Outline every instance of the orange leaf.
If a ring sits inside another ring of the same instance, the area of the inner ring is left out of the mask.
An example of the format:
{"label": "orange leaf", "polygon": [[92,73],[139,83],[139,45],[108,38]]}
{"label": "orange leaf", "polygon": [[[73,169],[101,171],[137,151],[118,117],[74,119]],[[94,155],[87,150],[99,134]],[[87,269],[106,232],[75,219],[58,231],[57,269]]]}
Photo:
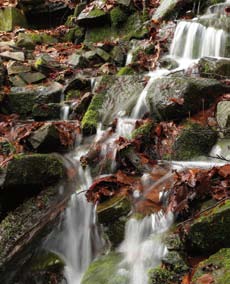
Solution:
{"label": "orange leaf", "polygon": [[183,277],[182,282],[181,284],[189,284],[190,283],[190,279],[189,274],[187,274]]}
{"label": "orange leaf", "polygon": [[213,279],[212,275],[208,274],[205,274],[203,275],[199,278],[197,279],[197,283],[202,284],[212,284],[214,283],[214,279]]}

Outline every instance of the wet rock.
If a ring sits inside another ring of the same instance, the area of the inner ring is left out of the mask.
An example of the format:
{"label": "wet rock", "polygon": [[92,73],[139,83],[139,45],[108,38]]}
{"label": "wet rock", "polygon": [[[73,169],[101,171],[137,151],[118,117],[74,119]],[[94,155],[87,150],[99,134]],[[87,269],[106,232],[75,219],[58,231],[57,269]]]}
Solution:
{"label": "wet rock", "polygon": [[88,92],[86,93],[82,96],[80,100],[77,104],[73,106],[73,110],[76,115],[78,118],[82,118],[86,111],[92,99],[93,95],[92,93]]}
{"label": "wet rock", "polygon": [[216,118],[219,126],[223,132],[225,136],[229,136],[230,134],[230,132],[228,128],[230,127],[230,101],[222,101],[217,104],[216,113]]}
{"label": "wet rock", "polygon": [[196,269],[192,279],[192,283],[197,284],[201,283],[205,283],[205,279],[211,283],[221,283],[225,284],[229,283],[230,279],[230,266],[229,262],[230,258],[230,249],[228,248],[223,248],[215,254],[210,256],[207,260],[200,262],[197,268]]}
{"label": "wet rock", "polygon": [[121,196],[116,196],[118,197],[114,197],[109,200],[98,205],[97,210],[98,219],[99,223],[103,224],[104,228],[109,240],[113,246],[117,246],[123,239],[124,238],[125,224],[127,220],[127,217],[130,212],[131,208],[131,204],[127,197]]}
{"label": "wet rock", "polygon": [[13,30],[15,26],[26,27],[27,27],[27,22],[25,17],[21,10],[18,9],[13,7],[7,7],[3,9],[0,9],[0,31],[11,31]]}
{"label": "wet rock", "polygon": [[187,125],[178,136],[172,148],[172,159],[179,160],[190,160],[197,157],[207,155],[215,144],[218,136],[216,131],[212,130],[209,126],[202,126],[196,123],[192,123]]}
{"label": "wet rock", "polygon": [[78,76],[76,76],[76,77],[68,81],[66,85],[64,90],[64,94],[66,94],[70,91],[79,90],[90,90],[91,88],[91,82],[90,78]]}
{"label": "wet rock", "polygon": [[159,62],[161,67],[162,68],[166,68],[164,69],[172,70],[178,67],[179,66],[176,60],[175,60],[171,58],[162,58],[162,60],[161,58]]}
{"label": "wet rock", "polygon": [[200,111],[210,106],[211,103],[220,95],[225,93],[228,89],[218,81],[213,79],[196,78],[186,77],[174,77],[162,78],[154,81],[148,90],[146,99],[149,105],[150,109],[150,114],[155,118],[162,121],[167,120],[180,120],[184,117],[189,115]]}
{"label": "wet rock", "polygon": [[128,284],[129,282],[126,275],[118,275],[117,270],[118,264],[121,262],[122,258],[120,254],[116,253],[110,253],[107,255],[103,256],[96,260],[92,262],[87,270],[84,275],[81,284],[104,284],[108,283],[115,284]]}
{"label": "wet rock", "polygon": [[26,191],[31,190],[33,193],[33,190],[40,189],[46,185],[55,184],[63,178],[65,174],[65,169],[62,160],[58,156],[50,154],[45,155],[39,154],[35,154],[31,155],[24,155],[18,156],[11,160],[7,168],[5,180],[3,186],[4,190],[16,189],[21,192],[24,190]]}
{"label": "wet rock", "polygon": [[5,52],[1,52],[0,55],[0,57],[7,59],[10,59],[18,61],[25,61],[25,57],[24,53],[19,51],[20,52],[3,51]]}
{"label": "wet rock", "polygon": [[186,264],[184,260],[178,252],[174,251],[169,251],[165,257],[164,257],[162,261],[165,266],[166,266],[168,270],[174,272],[177,276],[177,278],[182,275],[189,271],[189,266]]}
{"label": "wet rock", "polygon": [[36,121],[55,120],[60,120],[61,110],[62,107],[60,103],[49,103],[47,104],[35,104],[32,109],[32,116]]}
{"label": "wet rock", "polygon": [[149,270],[149,271],[148,275],[149,279],[148,283],[151,284],[160,284],[158,283],[165,284],[169,284],[170,282],[175,283],[175,274],[173,272],[169,271],[166,269],[159,266],[159,267]]}
{"label": "wet rock", "polygon": [[30,35],[25,33],[19,33],[19,34],[16,41],[16,46],[21,48],[25,48],[29,50],[33,50],[35,48],[36,44],[32,39]]}
{"label": "wet rock", "polygon": [[221,248],[230,246],[230,241],[229,237],[230,231],[230,201],[226,200],[212,209],[206,211],[196,218],[191,221],[188,231],[184,233],[183,239],[189,253],[195,255],[205,255],[217,252]]}
{"label": "wet rock", "polygon": [[10,92],[7,97],[6,107],[10,113],[17,113],[23,116],[30,115],[35,104],[57,103],[61,102],[60,101],[62,90],[62,85],[56,82],[52,83],[45,85],[39,85],[31,87],[32,86],[26,87],[12,87]]}
{"label": "wet rock", "polygon": [[42,80],[46,79],[46,76],[43,74],[39,72],[28,72],[26,73],[21,73],[20,76],[24,82],[25,81],[28,84],[32,84],[41,82]]}
{"label": "wet rock", "polygon": [[[64,193],[58,193],[58,187],[50,187],[40,192],[37,197],[33,197],[22,204],[16,209],[8,214],[6,218],[0,223],[0,236],[1,240],[0,247],[0,283],[11,284],[18,283],[22,284],[27,283],[34,283],[38,284],[42,282],[34,282],[39,275],[39,271],[41,272],[45,270],[48,275],[52,271],[54,276],[56,270],[51,268],[59,268],[59,274],[63,266],[62,265],[60,259],[56,256],[52,256],[48,254],[41,256],[41,252],[38,253],[39,249],[44,245],[44,240],[53,229],[57,221],[55,218],[61,213],[63,206],[67,203],[72,191],[66,186]],[[30,281],[26,282],[27,276]],[[30,273],[34,276],[35,277],[31,277]],[[57,265],[55,267],[54,261]]]}
{"label": "wet rock", "polygon": [[61,141],[58,130],[56,128],[52,123],[46,123],[41,127],[37,130],[33,132],[32,133],[28,138],[27,141],[30,145],[32,149],[40,153],[61,152],[65,152],[69,150],[70,150],[69,147],[62,144]]}
{"label": "wet rock", "polygon": [[221,79],[226,79],[230,77],[230,59],[218,59],[205,57],[205,58],[200,59],[199,63],[199,71],[201,76],[203,77]]}
{"label": "wet rock", "polygon": [[144,85],[143,78],[139,76],[105,76],[98,79],[96,83],[96,86],[93,92],[95,94],[92,100],[86,113],[83,118],[82,123],[82,129],[84,134],[92,134],[96,132],[97,124],[101,120],[104,125],[110,124],[119,112],[124,114],[129,115],[139,95],[143,89]]}

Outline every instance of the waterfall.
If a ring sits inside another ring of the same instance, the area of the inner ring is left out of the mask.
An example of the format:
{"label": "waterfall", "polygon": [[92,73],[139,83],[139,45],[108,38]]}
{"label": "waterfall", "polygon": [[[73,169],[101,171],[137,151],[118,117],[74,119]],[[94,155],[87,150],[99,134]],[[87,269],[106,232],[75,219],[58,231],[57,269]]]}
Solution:
{"label": "waterfall", "polygon": [[225,46],[227,35],[223,30],[218,30],[212,27],[207,28],[200,24],[195,22],[191,22],[181,21],[178,25],[176,29],[170,52],[171,56],[173,56],[188,59],[196,59],[200,58],[204,56],[223,57],[225,56]]}
{"label": "waterfall", "polygon": [[147,216],[142,220],[131,218],[126,225],[125,238],[119,249],[124,255],[124,259],[120,264],[118,268],[118,274],[126,274],[129,280],[129,284],[148,284],[148,277],[147,273],[148,269],[155,267],[160,264],[161,260],[167,253],[167,249],[165,245],[162,241],[162,234],[169,229],[173,222],[173,214],[170,212],[166,214],[161,211],[160,212]]}
{"label": "waterfall", "polygon": [[[158,265],[167,253],[167,249],[162,240],[162,235],[169,229],[173,222],[173,214],[161,211],[139,220],[132,218],[126,223],[125,236],[124,240],[118,249],[124,256],[122,261],[117,268],[117,273],[121,275],[126,275],[129,280],[129,284],[147,284],[147,270]],[[103,242],[100,237],[96,224],[96,207],[88,203],[83,193],[75,193],[72,197],[69,208],[66,209],[65,216],[64,229],[58,253],[62,256],[66,263],[65,274],[68,284],[80,284],[82,276],[84,272],[103,246]],[[195,21],[180,21],[177,26],[171,46],[170,52],[170,56],[178,61],[179,67],[172,71],[185,69],[195,60],[204,56],[225,57],[225,46],[227,35],[223,30],[219,30],[212,27],[206,27]],[[111,129],[103,130],[100,125],[95,137],[93,143],[100,143],[101,147],[100,159],[106,156],[109,152],[114,159],[114,161],[111,166],[111,172],[115,170],[115,162],[116,152],[115,141],[121,136],[129,138],[135,126],[136,120],[141,117],[148,109],[146,102],[146,97],[150,87],[157,78],[169,75],[171,71],[164,69],[158,69],[147,74],[150,78],[140,95],[130,117],[124,117],[122,113],[117,114],[117,121],[116,132],[111,133]],[[89,169],[83,170],[80,165],[79,160],[83,153],[77,149],[77,156],[72,158],[76,160],[76,167],[78,170],[78,187],[80,191],[87,190],[92,183],[92,179]],[[178,162],[174,161],[171,166],[179,170],[185,167],[197,166],[197,164],[190,162]],[[132,59],[133,47],[127,57],[126,65],[130,63]],[[68,109],[63,107],[63,119],[68,119]],[[199,162],[200,167],[210,167],[210,162]],[[95,78],[91,78],[91,87],[95,88]],[[217,12],[214,8],[210,8],[209,13]],[[106,134],[110,132],[110,136]]]}

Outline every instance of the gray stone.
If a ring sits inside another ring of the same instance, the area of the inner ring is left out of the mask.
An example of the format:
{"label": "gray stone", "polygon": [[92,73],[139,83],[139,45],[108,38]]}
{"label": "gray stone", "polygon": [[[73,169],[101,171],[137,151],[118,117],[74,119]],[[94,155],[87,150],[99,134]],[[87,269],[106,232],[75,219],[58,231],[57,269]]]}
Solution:
{"label": "gray stone", "polygon": [[20,76],[27,84],[31,84],[40,82],[45,79],[46,79],[46,76],[43,74],[39,72],[28,72],[26,73],[21,73]]}
{"label": "gray stone", "polygon": [[201,58],[198,64],[200,75],[203,77],[213,78],[220,79],[229,79],[230,77],[230,59],[225,58],[221,59],[220,59],[205,57],[206,58]]}
{"label": "gray stone", "polygon": [[216,118],[219,126],[224,133],[229,136],[230,134],[230,101],[222,101],[217,104],[216,114]]}
{"label": "gray stone", "polygon": [[93,10],[89,11],[84,10],[79,14],[77,18],[77,22],[81,25],[88,26],[97,24],[104,23],[109,19],[109,14],[108,14],[101,9],[95,8]]}
{"label": "gray stone", "polygon": [[146,99],[150,109],[150,114],[155,118],[162,121],[175,119],[178,120],[197,112],[201,111],[205,108],[209,107],[211,103],[213,103],[216,98],[221,95],[228,91],[229,87],[226,87],[216,80],[212,79],[196,78],[185,77],[171,77],[160,78],[154,81],[148,90]]}
{"label": "gray stone", "polygon": [[73,65],[75,67],[83,68],[87,66],[88,62],[85,57],[84,57],[80,54],[73,54],[69,56],[68,60],[68,64]]}
{"label": "gray stone", "polygon": [[91,134],[95,132],[97,127],[98,122],[101,121],[104,126],[108,126],[117,116],[119,112],[125,115],[129,115],[136,102],[139,95],[144,88],[144,82],[143,77],[139,76],[105,76],[97,79],[93,92],[95,94],[90,104],[88,109],[83,118],[82,123],[82,129],[85,134]]}
{"label": "gray stone", "polygon": [[18,52],[4,51],[6,52],[1,52],[0,55],[0,57],[8,59],[10,59],[18,61],[25,61],[25,56],[23,52]]}
{"label": "gray stone", "polygon": [[33,107],[35,104],[58,103],[60,102],[60,100],[62,92],[62,85],[56,82],[52,83],[50,83],[46,85],[36,85],[32,87],[12,87],[10,92],[8,96],[8,108],[9,112],[13,113],[17,113],[23,116],[31,114]]}
{"label": "gray stone", "polygon": [[31,66],[27,65],[24,64],[18,61],[9,61],[7,65],[7,71],[8,75],[12,75],[17,74],[29,72],[31,71]]}
{"label": "gray stone", "polygon": [[58,120],[60,119],[61,109],[62,107],[60,103],[48,103],[46,104],[35,104],[32,109],[32,117],[37,121],[54,120]]}
{"label": "gray stone", "polygon": [[37,130],[31,133],[27,140],[34,150],[35,150],[40,153],[60,152],[64,152],[69,150],[69,146],[65,147],[61,142],[59,134],[54,124],[50,123],[46,123],[41,127]]}

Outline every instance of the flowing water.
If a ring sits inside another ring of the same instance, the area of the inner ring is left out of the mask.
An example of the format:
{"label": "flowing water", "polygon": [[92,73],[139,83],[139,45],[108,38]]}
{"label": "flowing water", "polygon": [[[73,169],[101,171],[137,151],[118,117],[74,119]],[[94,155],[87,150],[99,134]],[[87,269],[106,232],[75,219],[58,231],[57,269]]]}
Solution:
{"label": "flowing water", "polygon": [[[77,148],[76,153],[71,159],[75,161],[78,172],[78,192],[73,195],[70,204],[65,213],[65,220],[62,240],[57,251],[63,258],[66,264],[65,273],[68,284],[80,284],[82,276],[90,263],[98,254],[101,250],[104,244],[101,238],[96,225],[96,207],[87,202],[84,193],[79,192],[87,190],[93,181],[89,169],[83,170],[80,165],[79,159],[85,152]],[[118,274],[128,276],[128,284],[147,284],[147,270],[159,264],[164,256],[167,254],[167,249],[162,241],[162,235],[169,229],[173,222],[173,213],[166,214],[161,211],[139,220],[132,218],[126,223],[125,238],[119,248],[124,257],[117,269]],[[177,60],[179,67],[173,71],[185,69],[203,56],[224,57],[225,55],[226,32],[210,27],[206,27],[195,21],[182,21],[178,23],[172,43],[169,56]],[[94,139],[93,143],[101,143],[101,154],[102,158],[112,151],[112,155],[115,160],[116,152],[114,143],[119,136],[130,137],[132,131],[135,125],[136,119],[141,118],[148,109],[146,102],[146,96],[150,87],[154,81],[160,77],[169,75],[170,71],[162,68],[148,74],[150,78],[146,86],[140,95],[130,117],[124,117],[121,113],[118,116],[116,132],[106,138],[106,131],[99,126],[97,133]],[[186,162],[172,161],[171,167],[179,170],[185,168],[194,167],[209,168],[218,162],[216,160],[212,163],[208,162]],[[209,8],[207,13],[224,13],[222,5]],[[64,106],[62,118],[68,120],[68,108]],[[132,59],[132,51],[128,54],[126,64],[129,64]],[[116,169],[115,161],[111,168],[111,172]],[[92,88],[96,81],[92,79]],[[213,153],[217,153],[219,148],[216,148]],[[161,191],[158,196],[162,197]],[[148,192],[148,186],[145,191]],[[171,174],[170,171],[167,176]]]}

